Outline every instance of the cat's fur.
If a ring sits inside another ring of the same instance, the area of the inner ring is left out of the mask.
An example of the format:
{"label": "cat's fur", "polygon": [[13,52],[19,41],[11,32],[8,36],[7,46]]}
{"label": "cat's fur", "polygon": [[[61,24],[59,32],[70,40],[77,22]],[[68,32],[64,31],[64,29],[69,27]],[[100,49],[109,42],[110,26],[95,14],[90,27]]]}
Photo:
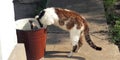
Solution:
{"label": "cat's fur", "polygon": [[86,21],[83,17],[78,14],[80,13],[77,13],[77,12],[66,9],[59,8],[55,8],[51,7],[52,8],[47,8],[40,12],[39,15],[36,16],[36,19],[40,21],[43,25],[52,25],[52,24],[59,27],[64,30],[68,31],[70,34],[70,39],[72,42],[73,49],[72,50],[70,54],[68,55],[69,57],[72,56],[72,52],[77,52],[82,45],[83,44],[82,41],[82,39],[85,35],[85,38],[88,44],[93,48],[100,51],[101,50],[103,49],[101,47],[97,47],[91,40],[89,33],[89,29],[88,25]]}
{"label": "cat's fur", "polygon": [[31,30],[37,30],[38,28],[35,22],[30,20],[29,21],[31,28]]}

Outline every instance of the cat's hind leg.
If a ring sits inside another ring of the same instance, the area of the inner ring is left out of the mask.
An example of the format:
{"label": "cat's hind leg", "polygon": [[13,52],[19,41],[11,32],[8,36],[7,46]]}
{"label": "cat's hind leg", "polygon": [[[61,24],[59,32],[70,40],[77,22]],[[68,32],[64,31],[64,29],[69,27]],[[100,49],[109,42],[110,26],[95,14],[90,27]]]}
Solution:
{"label": "cat's hind leg", "polygon": [[77,48],[75,52],[79,52],[80,47],[83,45],[83,36],[84,38],[83,32],[82,32],[79,39]]}
{"label": "cat's hind leg", "polygon": [[77,49],[79,40],[79,36],[75,35],[74,35],[70,37],[72,44],[72,49],[68,55],[68,57],[71,57],[73,54]]}
{"label": "cat's hind leg", "polygon": [[[71,57],[73,54],[73,52],[77,52],[82,44],[80,37],[81,37],[80,34],[81,36],[81,31],[77,30],[74,30],[70,32],[70,38],[72,43],[72,47],[73,46],[71,51],[68,55],[68,57]],[[80,44],[79,45],[79,43],[80,43]]]}
{"label": "cat's hind leg", "polygon": [[[83,33],[80,34],[79,40],[75,43],[75,45],[73,44],[73,50],[72,50],[73,52],[78,52],[80,48],[83,45],[83,42],[82,41],[84,41],[82,40],[83,39]],[[74,43],[74,42],[73,42]]]}

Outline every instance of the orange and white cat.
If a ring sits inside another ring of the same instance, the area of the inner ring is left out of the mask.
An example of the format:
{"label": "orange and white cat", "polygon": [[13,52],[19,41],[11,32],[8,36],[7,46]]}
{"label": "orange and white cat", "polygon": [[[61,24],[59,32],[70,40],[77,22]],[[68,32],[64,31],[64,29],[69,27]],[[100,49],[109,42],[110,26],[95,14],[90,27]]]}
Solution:
{"label": "orange and white cat", "polygon": [[80,14],[76,12],[71,10],[59,8],[50,7],[52,8],[47,8],[43,10],[35,17],[38,21],[42,28],[42,24],[44,27],[44,25],[48,26],[46,25],[52,25],[52,24],[59,27],[60,28],[69,32],[70,34],[70,39],[72,43],[72,50],[68,55],[68,57],[71,57],[73,53],[74,52],[78,52],[79,48],[82,46],[83,42],[82,43],[82,38],[85,37],[85,39],[90,46],[94,49],[99,50],[99,51],[103,49],[101,47],[97,47],[92,41],[89,34],[89,29],[88,25],[86,21],[83,17],[79,15]]}

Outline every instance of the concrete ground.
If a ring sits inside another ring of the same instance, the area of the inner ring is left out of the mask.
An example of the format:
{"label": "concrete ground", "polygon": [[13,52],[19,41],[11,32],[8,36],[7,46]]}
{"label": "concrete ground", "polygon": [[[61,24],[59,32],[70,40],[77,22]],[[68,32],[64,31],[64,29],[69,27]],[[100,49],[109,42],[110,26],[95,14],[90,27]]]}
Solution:
{"label": "concrete ground", "polygon": [[[52,6],[66,8],[74,10],[78,12],[88,20],[90,29],[90,35],[92,39],[93,42],[97,45],[103,48],[103,50],[101,51],[97,51],[93,49],[87,44],[85,40],[83,41],[84,43],[84,45],[80,48],[79,53],[74,53],[72,57],[70,58],[67,57],[67,55],[71,49],[72,46],[71,45],[69,38],[69,33],[65,31],[61,30],[58,28],[51,26],[48,28],[48,32],[47,43],[46,47],[45,60],[120,60],[120,54],[117,46],[107,41],[111,38],[108,35],[108,27],[106,23],[106,20],[104,15],[104,11],[103,4],[102,0],[56,0],[58,1],[54,0],[49,0],[48,6]],[[18,44],[15,49],[15,52],[12,53],[9,60],[26,60],[25,55],[24,46],[23,44],[21,45]]]}
{"label": "concrete ground", "polygon": [[16,45],[8,59],[9,60],[28,60],[26,58],[26,54],[24,44],[19,43],[19,44]]}

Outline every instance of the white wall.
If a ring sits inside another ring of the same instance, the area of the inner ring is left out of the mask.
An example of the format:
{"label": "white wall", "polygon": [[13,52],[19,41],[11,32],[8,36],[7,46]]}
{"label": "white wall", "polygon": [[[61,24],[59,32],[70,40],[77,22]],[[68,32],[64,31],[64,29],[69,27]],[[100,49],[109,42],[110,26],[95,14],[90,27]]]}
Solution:
{"label": "white wall", "polygon": [[17,43],[16,34],[15,26],[14,19],[14,12],[12,0],[2,0],[0,3],[0,60],[8,60],[8,58],[14,47]]}

